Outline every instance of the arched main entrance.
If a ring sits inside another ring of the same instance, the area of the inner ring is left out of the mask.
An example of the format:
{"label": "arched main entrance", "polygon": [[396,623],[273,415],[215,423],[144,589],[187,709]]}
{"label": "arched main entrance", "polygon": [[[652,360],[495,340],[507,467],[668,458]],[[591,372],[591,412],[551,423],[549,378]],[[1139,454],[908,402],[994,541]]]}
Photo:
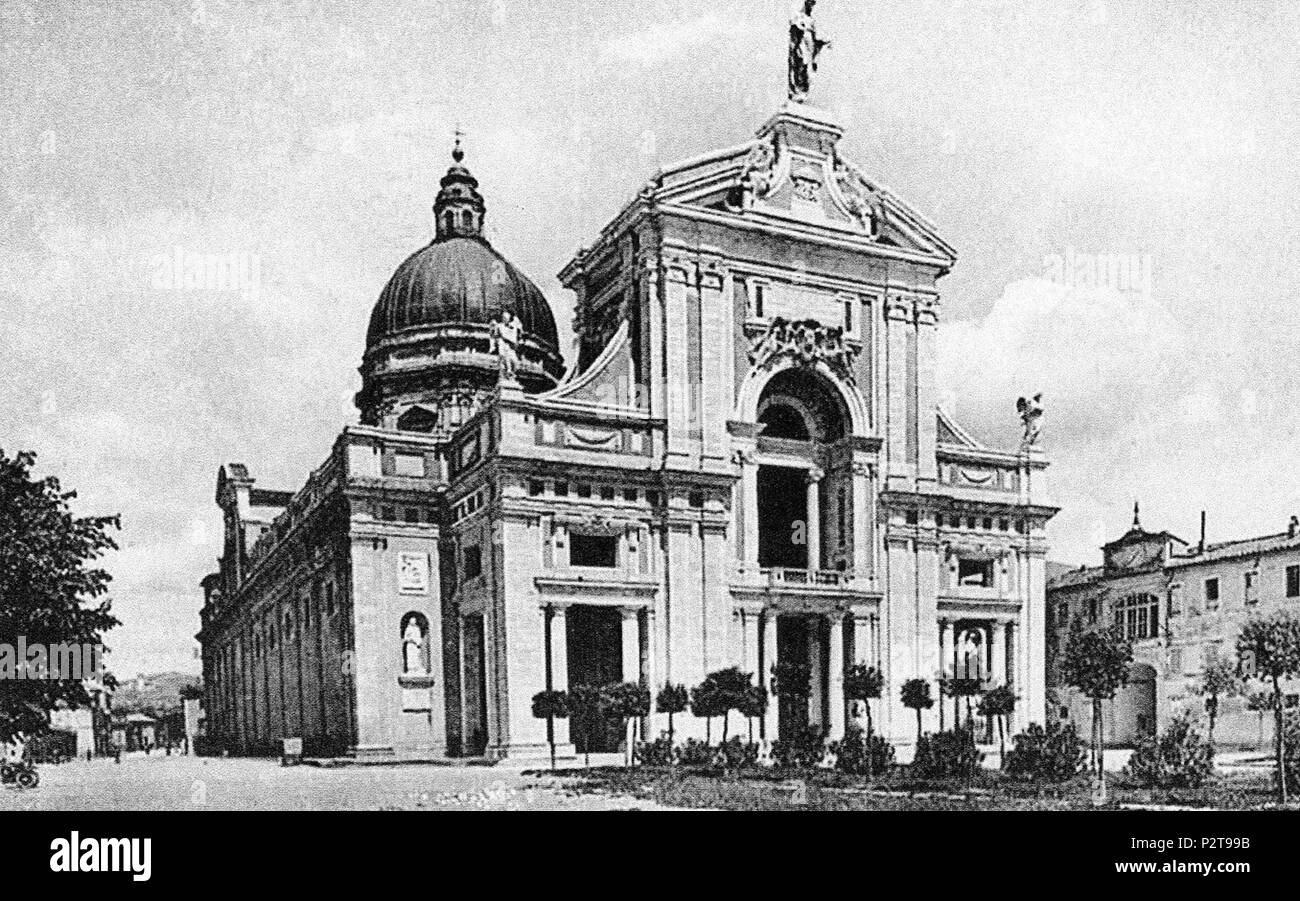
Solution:
{"label": "arched main entrance", "polygon": [[1123,746],[1135,745],[1141,738],[1154,735],[1156,731],[1156,670],[1148,664],[1136,664],[1131,667],[1128,683],[1119,690],[1112,704],[1108,731],[1108,743]]}
{"label": "arched main entrance", "polygon": [[758,443],[757,504],[758,540],[758,565],[764,569],[845,569],[851,559],[851,468],[846,464],[852,456],[838,452],[850,431],[850,416],[841,394],[820,375],[807,368],[790,368],[773,375],[764,388],[757,406]]}

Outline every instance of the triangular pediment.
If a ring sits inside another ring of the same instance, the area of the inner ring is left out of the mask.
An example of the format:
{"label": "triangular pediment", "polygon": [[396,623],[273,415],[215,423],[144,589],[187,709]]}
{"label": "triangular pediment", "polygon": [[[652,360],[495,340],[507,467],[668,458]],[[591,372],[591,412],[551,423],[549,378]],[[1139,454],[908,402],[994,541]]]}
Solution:
{"label": "triangular pediment", "polygon": [[949,266],[955,259],[955,250],[938,235],[933,225],[876,180],[870,178],[838,151],[841,128],[823,112],[799,103],[787,103],[760,130],[753,141],[688,160],[661,170],[652,187],[657,202],[699,208],[772,224],[824,231],[828,235],[930,256]]}

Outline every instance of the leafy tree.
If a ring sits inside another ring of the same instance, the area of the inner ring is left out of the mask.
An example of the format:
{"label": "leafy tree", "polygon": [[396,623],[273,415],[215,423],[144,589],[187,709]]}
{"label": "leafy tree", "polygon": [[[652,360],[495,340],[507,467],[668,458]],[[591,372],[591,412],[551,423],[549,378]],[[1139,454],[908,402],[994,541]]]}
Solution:
{"label": "leafy tree", "polygon": [[584,758],[584,767],[590,769],[590,750],[592,733],[602,723],[609,700],[601,687],[580,684],[571,688],[568,693],[568,710],[570,718],[583,740]]}
{"label": "leafy tree", "polygon": [[[959,701],[964,700],[966,711],[966,727],[974,732],[974,724],[971,699],[980,696],[985,687],[981,680],[971,677],[954,677],[940,680],[940,695],[951,697]],[[954,728],[962,724],[954,722]],[[955,712],[955,716],[960,719],[959,714]]]}
{"label": "leafy tree", "polygon": [[655,698],[656,711],[668,714],[668,736],[669,746],[671,749],[674,739],[674,715],[684,712],[689,708],[689,693],[684,685],[676,685],[666,682]]}
{"label": "leafy tree", "polygon": [[1260,689],[1249,693],[1246,700],[1247,709],[1257,713],[1258,721],[1258,737],[1257,746],[1262,749],[1265,741],[1264,735],[1265,727],[1265,714],[1274,709],[1274,699],[1271,691]]}
{"label": "leafy tree", "polygon": [[626,736],[625,753],[625,766],[630,767],[634,759],[634,744],[633,725],[641,718],[649,714],[651,705],[649,689],[636,682],[626,682],[607,685],[604,689],[608,713],[618,718]]}
{"label": "leafy tree", "polygon": [[755,719],[761,720],[768,708],[769,698],[767,691],[760,685],[750,685],[745,692],[742,702],[738,709],[741,714],[746,717],[748,725],[748,739],[751,744],[754,740],[753,725]]}
{"label": "leafy tree", "polygon": [[778,661],[772,666],[771,691],[782,703],[781,712],[782,718],[800,709],[806,711],[808,700],[811,695],[811,668],[808,664],[794,661]]}
{"label": "leafy tree", "polygon": [[1076,619],[1068,637],[1061,666],[1061,674],[1065,683],[1080,690],[1092,703],[1092,744],[1099,782],[1101,800],[1105,799],[1106,787],[1104,760],[1103,701],[1111,700],[1128,679],[1132,658],[1132,648],[1117,629],[1083,630]]}
{"label": "leafy tree", "polygon": [[1005,767],[1006,752],[1005,747],[1005,736],[1007,729],[1007,717],[1014,712],[1017,697],[1008,686],[1002,685],[993,688],[984,693],[979,703],[978,711],[981,716],[992,717],[996,719],[998,728],[1000,765]]}
{"label": "leafy tree", "polygon": [[548,689],[539,692],[532,697],[532,713],[535,718],[545,719],[547,723],[547,737],[550,753],[551,771],[556,770],[556,748],[554,728],[554,720],[558,718],[567,718],[569,710],[567,693],[561,691]]}
{"label": "leafy tree", "polygon": [[1202,672],[1194,687],[1195,692],[1203,697],[1208,720],[1208,743],[1212,750],[1214,743],[1214,732],[1219,710],[1219,702],[1221,697],[1231,697],[1241,690],[1241,680],[1234,663],[1220,655],[1217,649],[1212,647],[1206,653]]}
{"label": "leafy tree", "polygon": [[179,696],[182,701],[189,700],[200,700],[203,696],[203,690],[200,684],[196,683],[188,683],[185,685],[181,686],[178,692]]}
{"label": "leafy tree", "polygon": [[1285,804],[1288,796],[1285,757],[1283,698],[1280,682],[1300,675],[1300,621],[1287,611],[1277,611],[1269,617],[1252,619],[1243,626],[1237,641],[1237,652],[1242,675],[1248,678],[1254,678],[1271,686],[1275,723],[1275,751],[1277,767],[1277,782],[1280,801]]}
{"label": "leafy tree", "polygon": [[[866,714],[865,746],[869,751],[873,746],[874,733],[870,701],[881,697],[883,689],[883,675],[877,667],[861,664],[853,664],[845,668],[843,683],[845,698],[850,701],[862,703]],[[866,753],[863,757],[865,764],[865,775],[869,780],[872,776],[872,753]]]}
{"label": "leafy tree", "polygon": [[711,719],[720,715],[723,719],[722,743],[727,743],[729,728],[729,713],[734,710],[739,711],[746,707],[747,697],[753,687],[751,674],[743,672],[738,667],[731,667],[708,674],[703,682],[692,691],[692,712],[706,719],[706,735],[711,734]]}
{"label": "leafy tree", "polygon": [[34,479],[31,470],[37,457],[28,451],[9,457],[0,449],[0,635],[25,638],[29,649],[28,659],[0,658],[5,686],[0,695],[0,744],[21,736],[37,735],[48,729],[48,712],[61,702],[71,707],[86,706],[91,700],[81,678],[17,678],[19,668],[46,668],[55,662],[31,657],[30,650],[39,647],[53,651],[70,647],[82,662],[82,648],[102,648],[103,633],[119,624],[105,595],[111,578],[107,572],[89,564],[117,546],[109,532],[120,527],[117,516],[76,517],[68,505],[77,493],[62,490],[56,478]]}
{"label": "leafy tree", "polygon": [[901,687],[901,701],[904,706],[915,711],[917,722],[918,748],[923,737],[922,726],[922,711],[933,707],[934,703],[929,682],[922,678],[913,678],[904,682]]}

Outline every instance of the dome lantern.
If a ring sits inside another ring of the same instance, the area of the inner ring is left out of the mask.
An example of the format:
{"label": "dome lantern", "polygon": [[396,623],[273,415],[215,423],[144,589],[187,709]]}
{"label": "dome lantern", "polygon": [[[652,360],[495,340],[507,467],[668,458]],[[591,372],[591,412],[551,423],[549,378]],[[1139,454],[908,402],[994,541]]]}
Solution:
{"label": "dome lantern", "polygon": [[461,145],[461,133],[458,129],[452,154],[453,164],[440,181],[440,190],[434,203],[436,240],[446,240],[455,237],[481,238],[485,207],[484,199],[478,191],[478,182],[463,164],[464,151]]}

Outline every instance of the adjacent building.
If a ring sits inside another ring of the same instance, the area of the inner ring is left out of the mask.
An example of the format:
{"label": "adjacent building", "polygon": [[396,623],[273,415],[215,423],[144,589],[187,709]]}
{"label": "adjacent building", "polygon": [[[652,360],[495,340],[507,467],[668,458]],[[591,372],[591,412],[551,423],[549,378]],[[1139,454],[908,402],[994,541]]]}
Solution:
{"label": "adjacent building", "polygon": [[[814,725],[837,737],[857,712],[845,703],[841,674],[854,661],[881,666],[888,686],[875,721],[897,743],[915,739],[915,715],[898,700],[904,680],[959,674],[1016,688],[1019,724],[1043,718],[1045,645],[1046,457],[1037,441],[1038,405],[1025,402],[1025,429],[1006,450],[983,445],[936,407],[935,360],[942,279],[956,255],[927,220],[843,156],[835,117],[792,99],[743,142],[660,169],[559,276],[575,296],[576,359],[565,365],[547,298],[483,236],[488,206],[458,144],[435,204],[436,237],[399,267],[373,307],[361,370],[360,425],[344,427],[325,461],[295,493],[263,489],[243,464],[221,466],[215,491],[226,535],[218,570],[203,580],[202,641],[208,738],[235,753],[277,752],[283,737],[302,737],[306,754],[532,756],[544,753],[547,725],[531,716],[535,692],[617,680],[695,685],[710,671],[738,665],[765,683],[779,660],[809,664],[814,688],[806,705],[772,704],[759,732],[768,739]],[[591,737],[592,750],[613,750],[619,729]],[[676,719],[680,736],[705,730],[689,716]],[[923,714],[932,730],[948,703]],[[557,723],[560,745],[572,747],[566,722]],[[646,735],[667,726],[655,713]]]}
{"label": "adjacent building", "polygon": [[[1049,700],[1054,718],[1075,720],[1084,733],[1090,728],[1090,702],[1060,682],[1059,658],[1070,629],[1076,622],[1084,628],[1115,625],[1134,645],[1134,663],[1129,682],[1109,705],[1104,717],[1107,742],[1127,745],[1166,726],[1171,717],[1185,711],[1203,717],[1205,699],[1195,690],[1206,661],[1215,655],[1236,662],[1236,638],[1245,620],[1286,608],[1300,613],[1300,526],[1294,517],[1284,533],[1219,543],[1189,543],[1166,531],[1149,532],[1142,528],[1136,504],[1132,529],[1103,548],[1103,565],[1056,572],[1048,583],[1048,666]],[[1219,745],[1254,746],[1268,740],[1264,714],[1250,696],[1264,689],[1261,683],[1248,683],[1246,692],[1221,701],[1215,733]],[[1284,685],[1284,703],[1294,707],[1300,697],[1300,684]]]}

